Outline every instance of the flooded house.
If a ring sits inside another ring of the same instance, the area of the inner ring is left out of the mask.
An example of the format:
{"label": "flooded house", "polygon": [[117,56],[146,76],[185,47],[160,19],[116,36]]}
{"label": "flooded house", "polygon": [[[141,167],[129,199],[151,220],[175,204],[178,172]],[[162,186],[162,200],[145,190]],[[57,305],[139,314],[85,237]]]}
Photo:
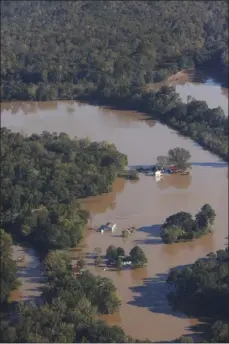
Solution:
{"label": "flooded house", "polygon": [[116,228],[116,224],[111,222],[106,223],[105,225],[101,225],[99,229],[99,230],[102,235],[105,231],[109,231],[114,232]]}

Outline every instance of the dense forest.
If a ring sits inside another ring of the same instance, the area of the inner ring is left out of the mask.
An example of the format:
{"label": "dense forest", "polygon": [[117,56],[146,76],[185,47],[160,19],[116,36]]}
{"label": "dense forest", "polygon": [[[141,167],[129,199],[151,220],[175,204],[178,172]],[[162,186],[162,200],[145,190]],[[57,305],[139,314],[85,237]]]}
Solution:
{"label": "dense forest", "polygon": [[117,174],[127,163],[126,156],[118,152],[114,145],[103,142],[97,143],[84,139],[70,139],[67,134],[61,133],[60,134],[44,132],[40,135],[33,134],[27,138],[18,133],[13,133],[5,128],[1,128],[1,226],[6,229],[19,240],[27,241],[39,251],[47,251],[51,249],[61,249],[74,246],[79,241],[88,218],[88,214],[80,208],[76,202],[77,198],[95,195],[110,191]]}
{"label": "dense forest", "polygon": [[115,90],[121,93],[134,85],[141,86],[152,82],[164,80],[168,75],[179,70],[197,65],[217,65],[217,70],[227,81],[228,61],[228,1],[89,1],[1,1],[1,92],[3,100],[29,100],[74,99],[83,94],[89,96],[90,92],[106,90],[111,93]]}
{"label": "dense forest", "polygon": [[205,338],[206,342],[219,343],[229,343],[229,328],[228,324],[229,312],[229,273],[228,269],[229,257],[229,252],[227,247],[225,250],[220,250],[215,253],[210,253],[206,258],[198,260],[193,264],[182,269],[172,269],[167,279],[167,283],[174,289],[169,295],[169,299],[173,307],[191,316],[196,316],[198,317],[208,324]]}

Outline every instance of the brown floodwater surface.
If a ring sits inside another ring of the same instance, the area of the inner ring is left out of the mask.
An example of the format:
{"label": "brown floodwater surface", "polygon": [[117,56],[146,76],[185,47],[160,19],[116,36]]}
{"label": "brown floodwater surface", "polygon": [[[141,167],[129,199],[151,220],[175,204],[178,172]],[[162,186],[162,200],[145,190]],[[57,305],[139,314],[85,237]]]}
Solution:
{"label": "brown floodwater surface", "polygon": [[[94,273],[111,278],[116,286],[122,302],[120,312],[110,316],[102,316],[108,323],[121,325],[128,334],[139,339],[148,338],[153,341],[169,341],[192,331],[191,327],[197,323],[197,319],[190,319],[186,316],[172,311],[166,299],[168,288],[165,282],[166,276],[170,268],[193,263],[197,258],[204,257],[207,253],[226,247],[228,232],[228,166],[215,156],[204,150],[189,139],[179,136],[176,132],[157,122],[148,121],[145,116],[132,112],[117,111],[70,102],[22,103],[14,103],[2,104],[1,124],[15,131],[22,131],[27,134],[40,133],[44,130],[55,132],[66,132],[72,137],[88,137],[92,140],[99,141],[106,140],[115,144],[118,150],[128,155],[128,165],[151,164],[155,163],[157,156],[167,154],[168,150],[175,147],[182,147],[188,149],[191,154],[192,168],[191,175],[177,176],[164,176],[158,183],[153,176],[140,175],[140,179],[137,183],[118,178],[114,183],[112,193],[81,200],[82,206],[90,211],[93,226],[98,226],[112,220],[118,225],[115,232],[101,234],[94,230],[88,230],[82,243],[71,252],[73,259],[84,253],[90,270]],[[205,202],[211,204],[217,215],[213,233],[192,242],[166,245],[161,242],[160,235],[160,226],[169,215],[182,210],[195,214]],[[93,252],[96,247],[100,247],[104,255],[107,248],[110,244],[123,247],[127,253],[136,245],[142,247],[148,257],[148,267],[136,270],[125,269],[119,272],[106,269],[105,264],[97,269],[94,265]],[[124,239],[121,235],[122,230],[130,226],[134,226],[138,229],[128,238]]]}
{"label": "brown floodwater surface", "polygon": [[188,70],[181,71],[169,77],[167,81],[150,84],[148,86],[149,89],[157,89],[164,85],[173,85],[176,91],[180,96],[183,102],[187,103],[188,95],[197,100],[201,100],[206,101],[210,108],[215,108],[219,106],[223,109],[225,115],[228,115],[228,89],[222,87],[211,78],[210,78],[201,70],[190,69]]}

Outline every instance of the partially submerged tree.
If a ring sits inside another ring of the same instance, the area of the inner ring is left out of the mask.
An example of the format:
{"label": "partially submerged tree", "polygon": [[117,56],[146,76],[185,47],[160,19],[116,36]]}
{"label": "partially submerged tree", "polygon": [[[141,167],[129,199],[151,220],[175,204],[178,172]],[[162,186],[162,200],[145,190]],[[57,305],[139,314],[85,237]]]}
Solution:
{"label": "partially submerged tree", "polygon": [[143,266],[148,263],[147,256],[146,258],[144,251],[138,246],[136,246],[132,248],[130,252],[130,258],[132,262],[134,268],[135,267],[139,267]]}
{"label": "partially submerged tree", "polygon": [[191,157],[191,155],[189,151],[183,148],[180,148],[179,147],[169,150],[168,155],[169,164],[174,165],[180,170],[184,170],[190,167],[191,165],[189,161]]}
{"label": "partially submerged tree", "polygon": [[211,227],[214,222],[216,216],[215,212],[209,204],[205,204],[201,209],[196,215],[194,220],[190,213],[184,212],[179,212],[166,218],[165,222],[162,226],[160,235],[165,244],[176,242],[183,240],[191,240],[211,231]]}

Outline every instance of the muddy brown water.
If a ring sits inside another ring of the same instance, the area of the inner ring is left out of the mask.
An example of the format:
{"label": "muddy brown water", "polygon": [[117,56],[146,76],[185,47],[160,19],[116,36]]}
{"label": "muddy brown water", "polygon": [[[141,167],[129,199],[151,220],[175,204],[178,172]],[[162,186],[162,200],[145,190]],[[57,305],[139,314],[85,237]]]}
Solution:
{"label": "muddy brown water", "polygon": [[223,110],[226,116],[228,113],[228,89],[221,87],[219,83],[212,78],[201,70],[190,69],[188,70],[181,71],[176,74],[169,77],[167,81],[152,84],[148,85],[149,89],[157,89],[164,85],[171,85],[175,86],[176,92],[180,94],[182,101],[186,103],[189,95],[197,100],[201,100],[206,101],[210,108],[214,108],[220,106]]}
{"label": "muddy brown water", "polygon": [[[116,286],[122,302],[121,311],[117,314],[101,317],[109,323],[121,325],[128,334],[139,339],[148,338],[153,341],[166,341],[174,339],[186,333],[192,333],[192,326],[198,323],[198,319],[191,319],[184,315],[173,312],[166,299],[167,287],[165,283],[166,275],[170,268],[193,263],[196,259],[204,256],[211,251],[224,248],[227,242],[228,230],[228,168],[226,164],[188,139],[179,136],[176,132],[157,122],[147,120],[146,116],[132,112],[117,111],[84,105],[73,102],[50,102],[42,103],[30,102],[18,103],[1,103],[1,125],[16,131],[22,131],[27,134],[35,132],[40,133],[44,130],[55,132],[66,132],[72,137],[88,137],[92,140],[97,141],[106,140],[116,144],[117,149],[128,155],[129,165],[152,164],[156,161],[157,156],[165,154],[170,148],[181,147],[188,149],[192,156],[192,172],[190,176],[166,176],[157,183],[154,177],[141,175],[139,182],[134,182],[117,179],[113,185],[113,189],[111,193],[86,199],[81,202],[83,206],[91,212],[93,226],[98,226],[112,220],[118,225],[115,232],[101,234],[93,230],[88,230],[85,235],[84,241],[71,253],[73,258],[83,254],[88,255],[87,261],[89,269],[94,273],[111,278]],[[169,245],[164,245],[159,237],[160,226],[167,216],[182,210],[195,214],[204,203],[210,203],[215,210],[217,215],[213,233],[192,242]],[[105,266],[96,269],[93,264],[93,252],[96,247],[101,247],[103,255],[110,244],[123,247],[127,253],[133,246],[138,245],[142,247],[148,257],[148,266],[142,269],[134,270],[126,269],[120,272],[104,270]],[[22,279],[24,283],[20,289],[23,298],[33,297],[32,287]],[[133,225],[138,229],[127,239],[121,238],[121,230]],[[37,276],[40,276],[40,267],[37,267]],[[37,295],[36,284],[34,294]]]}

